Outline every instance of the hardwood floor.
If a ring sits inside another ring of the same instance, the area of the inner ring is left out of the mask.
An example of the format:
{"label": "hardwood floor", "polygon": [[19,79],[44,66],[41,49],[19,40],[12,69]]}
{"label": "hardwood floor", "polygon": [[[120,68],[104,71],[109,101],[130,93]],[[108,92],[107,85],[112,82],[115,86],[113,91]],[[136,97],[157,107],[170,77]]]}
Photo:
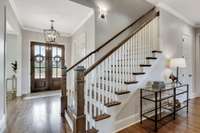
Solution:
{"label": "hardwood floor", "polygon": [[[8,125],[7,129],[5,133],[71,133],[70,129],[69,128],[61,117],[60,114],[60,99],[57,95],[53,97],[43,98],[29,100],[25,100],[17,99],[17,100],[10,103],[9,102],[7,113],[8,111],[8,118],[7,125]],[[159,129],[158,133],[200,133],[200,98],[197,98],[190,101],[190,103],[189,113],[188,118],[185,112],[185,111],[179,113],[179,115],[175,121],[172,121],[167,124],[163,126]],[[149,133],[153,132],[153,123],[150,121],[144,121],[142,125],[141,124],[137,124],[130,127],[119,132],[117,133]]]}
{"label": "hardwood floor", "polygon": [[7,123],[7,128],[5,132],[6,133],[71,133],[71,132],[65,122],[62,118],[60,114],[60,98],[59,96],[55,96],[53,97],[43,98],[28,100],[24,100],[18,99],[9,103],[7,109],[7,114],[8,118]]}
{"label": "hardwood floor", "polygon": [[[191,100],[189,106],[189,112],[188,116],[187,116],[185,111],[183,111],[179,112],[177,117],[175,121],[171,121],[163,126],[162,125],[158,131],[158,133],[200,133],[200,98],[196,98],[196,99]],[[117,133],[150,133],[154,132],[153,129],[154,126],[152,122],[148,120],[145,120],[142,125],[138,123],[138,124],[131,126]]]}

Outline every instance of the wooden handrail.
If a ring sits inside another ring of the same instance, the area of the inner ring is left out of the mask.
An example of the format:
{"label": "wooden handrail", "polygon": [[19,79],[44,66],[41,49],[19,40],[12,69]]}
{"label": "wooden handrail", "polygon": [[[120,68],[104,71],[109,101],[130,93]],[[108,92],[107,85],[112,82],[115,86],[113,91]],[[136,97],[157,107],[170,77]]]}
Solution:
{"label": "wooden handrail", "polygon": [[68,72],[78,65],[79,64],[81,63],[89,57],[97,52],[106,46],[112,41],[128,29],[134,25],[142,18],[147,14],[155,10],[155,7],[153,8],[149,11],[143,15],[138,19],[125,28],[121,31],[115,35],[110,39],[104,43],[104,44],[100,46],[96,49],[87,55],[77,62],[72,66],[68,69],[67,70],[66,72]]}
{"label": "wooden handrail", "polygon": [[143,19],[147,17],[147,21],[146,19],[145,22],[144,22],[137,28],[136,29],[136,30],[125,39],[121,42],[115,47],[106,54],[95,63],[86,70],[84,74],[85,74],[85,76],[89,73],[101,63],[107,58],[114,52],[123,45],[134,35],[138,32],[145,26],[150,22],[156,17],[159,16],[159,12],[154,10],[156,9],[154,7],[154,9],[150,11],[138,19],[135,23],[140,22],[138,21],[143,21]]}

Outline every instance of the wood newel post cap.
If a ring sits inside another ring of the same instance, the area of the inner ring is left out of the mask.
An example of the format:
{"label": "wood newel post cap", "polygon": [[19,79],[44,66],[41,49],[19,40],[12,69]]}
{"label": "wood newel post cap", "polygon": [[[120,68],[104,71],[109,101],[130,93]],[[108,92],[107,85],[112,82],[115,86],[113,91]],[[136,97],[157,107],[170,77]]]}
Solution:
{"label": "wood newel post cap", "polygon": [[85,71],[86,69],[85,70],[84,66],[77,66],[75,69],[75,71]]}

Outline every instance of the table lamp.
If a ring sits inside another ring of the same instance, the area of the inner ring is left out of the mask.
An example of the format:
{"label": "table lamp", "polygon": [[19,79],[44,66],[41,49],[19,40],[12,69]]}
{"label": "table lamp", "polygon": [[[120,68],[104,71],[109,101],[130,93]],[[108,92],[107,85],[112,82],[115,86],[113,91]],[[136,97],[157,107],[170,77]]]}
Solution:
{"label": "table lamp", "polygon": [[179,80],[179,68],[185,68],[186,66],[186,62],[185,58],[174,58],[170,60],[170,67],[172,68],[176,68],[177,70],[176,75],[177,73],[177,81],[176,82],[181,84],[181,82]]}

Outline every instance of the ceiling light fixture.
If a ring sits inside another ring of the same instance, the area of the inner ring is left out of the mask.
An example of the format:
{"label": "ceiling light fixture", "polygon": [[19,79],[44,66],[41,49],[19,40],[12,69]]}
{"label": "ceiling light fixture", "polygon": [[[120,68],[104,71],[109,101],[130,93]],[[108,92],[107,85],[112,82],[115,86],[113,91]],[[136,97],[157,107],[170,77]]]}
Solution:
{"label": "ceiling light fixture", "polygon": [[44,29],[44,33],[45,41],[48,43],[55,43],[56,42],[56,38],[60,36],[59,32],[58,32],[54,29],[54,25],[52,24],[56,21],[53,20],[50,20],[51,24],[51,28],[49,29]]}

